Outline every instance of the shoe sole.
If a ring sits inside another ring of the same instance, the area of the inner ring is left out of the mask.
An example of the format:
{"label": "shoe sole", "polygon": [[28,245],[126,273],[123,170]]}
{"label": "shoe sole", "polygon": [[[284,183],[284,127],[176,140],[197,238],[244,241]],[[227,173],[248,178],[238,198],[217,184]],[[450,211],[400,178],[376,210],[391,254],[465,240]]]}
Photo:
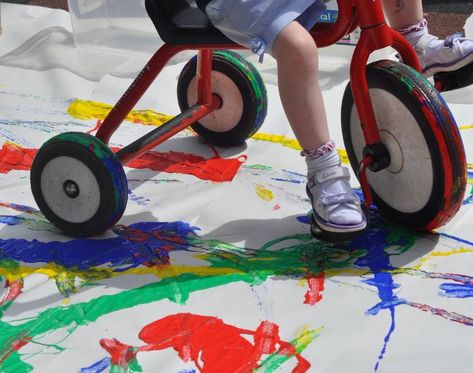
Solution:
{"label": "shoe sole", "polygon": [[436,74],[436,73],[447,72],[452,72],[464,67],[473,62],[473,53],[471,53],[467,58],[463,59],[462,59],[452,64],[439,64],[433,65],[427,68],[423,71],[423,73],[426,77],[430,77]]}
{"label": "shoe sole", "polygon": [[354,239],[360,235],[367,230],[367,223],[364,228],[360,230],[347,232],[348,231],[341,232],[337,232],[325,230],[319,226],[314,218],[312,216],[312,222],[311,226],[310,231],[313,237],[317,239],[333,243],[337,242],[350,241]]}
{"label": "shoe sole", "polygon": [[329,223],[324,220],[313,210],[312,216],[313,222],[317,224],[320,228],[326,231],[333,233],[349,233],[363,231],[365,228],[366,230],[367,222],[365,219],[360,223],[355,225],[347,225],[335,224]]}

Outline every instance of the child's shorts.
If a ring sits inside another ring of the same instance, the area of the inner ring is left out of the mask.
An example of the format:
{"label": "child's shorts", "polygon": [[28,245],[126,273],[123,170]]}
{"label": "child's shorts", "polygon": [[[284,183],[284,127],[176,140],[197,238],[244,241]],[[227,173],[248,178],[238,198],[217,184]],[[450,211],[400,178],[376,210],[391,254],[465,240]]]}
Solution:
{"label": "child's shorts", "polygon": [[281,30],[291,22],[296,20],[307,29],[311,29],[318,21],[322,12],[326,9],[324,1],[320,0],[213,0],[206,6],[206,12],[214,26],[231,39],[237,43],[249,48],[261,57],[266,52],[271,54],[274,41]]}

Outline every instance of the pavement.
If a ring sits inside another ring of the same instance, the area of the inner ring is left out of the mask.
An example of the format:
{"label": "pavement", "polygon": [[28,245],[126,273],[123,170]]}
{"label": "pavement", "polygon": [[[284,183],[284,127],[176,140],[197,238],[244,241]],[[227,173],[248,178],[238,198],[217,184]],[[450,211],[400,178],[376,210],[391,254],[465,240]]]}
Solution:
{"label": "pavement", "polygon": [[425,12],[447,13],[464,14],[473,14],[473,1],[451,0],[447,1],[443,0],[424,0],[423,4]]}

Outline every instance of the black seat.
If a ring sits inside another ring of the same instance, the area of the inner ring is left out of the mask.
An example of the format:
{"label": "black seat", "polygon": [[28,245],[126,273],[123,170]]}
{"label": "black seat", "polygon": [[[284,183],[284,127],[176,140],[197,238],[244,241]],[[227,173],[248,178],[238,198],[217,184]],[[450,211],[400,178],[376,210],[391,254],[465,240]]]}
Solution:
{"label": "black seat", "polygon": [[212,25],[206,14],[200,10],[192,0],[146,0],[145,4],[147,12],[163,41],[168,44],[179,45],[192,44],[190,45],[203,44],[215,45],[218,44],[235,44],[232,41]]}

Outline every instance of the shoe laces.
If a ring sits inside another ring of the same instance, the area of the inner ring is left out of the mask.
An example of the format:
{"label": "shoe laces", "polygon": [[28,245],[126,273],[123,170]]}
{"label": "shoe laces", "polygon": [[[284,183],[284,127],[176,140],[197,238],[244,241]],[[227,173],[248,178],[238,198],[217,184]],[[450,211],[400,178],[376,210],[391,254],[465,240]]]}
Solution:
{"label": "shoe laces", "polygon": [[461,32],[457,32],[453,34],[446,37],[444,41],[444,45],[445,47],[454,48],[456,44],[457,45],[461,44],[461,42],[465,40],[462,33]]}

